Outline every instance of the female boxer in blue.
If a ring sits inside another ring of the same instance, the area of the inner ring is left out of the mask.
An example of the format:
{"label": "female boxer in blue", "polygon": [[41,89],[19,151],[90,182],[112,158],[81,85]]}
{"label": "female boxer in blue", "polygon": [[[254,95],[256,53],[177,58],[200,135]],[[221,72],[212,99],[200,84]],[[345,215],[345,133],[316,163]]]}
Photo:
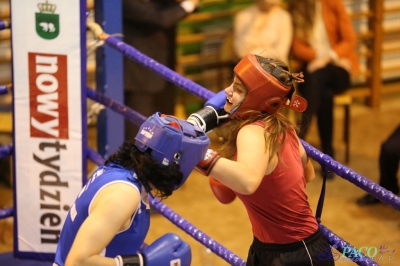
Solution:
{"label": "female boxer in blue", "polygon": [[177,118],[156,113],[145,121],[141,126],[134,143],[127,142],[101,166],[96,171],[80,192],[75,202],[71,207],[62,229],[57,248],[54,266],[71,265],[150,266],[190,265],[191,259],[191,251],[189,246],[176,235],[167,233],[143,250],[139,251],[149,229],[149,212],[148,195],[152,190],[161,198],[168,197],[185,182],[195,165],[204,157],[209,145],[209,139],[200,128]]}

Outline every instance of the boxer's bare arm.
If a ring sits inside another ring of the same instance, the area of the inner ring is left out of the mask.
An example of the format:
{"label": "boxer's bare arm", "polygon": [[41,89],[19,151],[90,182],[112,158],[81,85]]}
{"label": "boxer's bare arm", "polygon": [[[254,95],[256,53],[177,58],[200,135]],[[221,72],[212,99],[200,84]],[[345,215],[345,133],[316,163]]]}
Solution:
{"label": "boxer's bare arm", "polygon": [[112,258],[107,258],[99,255],[116,234],[128,226],[130,220],[140,204],[140,195],[138,190],[132,186],[121,183],[116,183],[103,188],[96,197],[91,206],[90,213],[79,230],[69,253],[67,257],[65,265],[106,265],[115,266],[115,260]]}

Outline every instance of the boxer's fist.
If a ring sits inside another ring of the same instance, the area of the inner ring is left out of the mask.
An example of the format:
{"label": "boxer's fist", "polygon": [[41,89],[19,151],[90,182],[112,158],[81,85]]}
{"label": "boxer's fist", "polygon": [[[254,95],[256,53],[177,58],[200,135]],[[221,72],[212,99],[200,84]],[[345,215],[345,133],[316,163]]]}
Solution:
{"label": "boxer's fist", "polygon": [[209,181],[210,187],[214,195],[218,200],[220,202],[223,204],[228,204],[232,202],[236,197],[236,194],[228,187],[224,185],[212,177],[209,177]]}
{"label": "boxer's fist", "polygon": [[228,121],[229,119],[229,114],[223,109],[226,101],[226,94],[224,90],[222,90],[209,99],[204,105],[204,108],[196,112],[191,114],[187,120],[189,122],[193,124],[197,125],[201,128],[206,132],[209,132],[215,128]]}
{"label": "boxer's fist", "polygon": [[187,120],[189,122],[200,127],[204,132],[209,132],[218,126],[224,123],[229,120],[229,115],[224,109],[220,109],[218,110],[211,106],[207,106],[190,115]]}
{"label": "boxer's fist", "polygon": [[214,166],[217,161],[220,157],[220,155],[215,151],[209,148],[203,160],[198,163],[195,168],[197,171],[206,176],[208,176],[211,170]]}
{"label": "boxer's fist", "polygon": [[185,242],[177,235],[172,233],[169,233],[162,236],[155,241],[142,251],[142,254],[144,262],[144,266],[169,266],[174,265],[185,266],[189,266],[191,262],[191,249],[189,245]]}

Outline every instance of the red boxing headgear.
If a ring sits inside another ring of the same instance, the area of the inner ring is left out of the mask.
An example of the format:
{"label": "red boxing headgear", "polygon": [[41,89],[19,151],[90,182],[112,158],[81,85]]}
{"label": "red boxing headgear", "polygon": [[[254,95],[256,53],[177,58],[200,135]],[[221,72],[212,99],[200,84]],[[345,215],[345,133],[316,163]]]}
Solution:
{"label": "red boxing headgear", "polygon": [[[295,78],[301,81],[296,75],[289,72],[276,65],[272,59],[264,59],[267,60],[262,64],[270,64],[272,71],[271,73],[264,69],[260,62],[263,58],[252,54],[248,54],[235,66],[234,71],[235,74],[247,89],[247,96],[241,104],[231,116],[233,118],[243,118],[245,110],[255,110],[268,113],[269,114],[274,114],[281,108],[285,106],[299,112],[303,112],[307,107],[307,101],[302,97],[295,95],[295,89],[292,83],[292,78]],[[288,73],[289,77],[287,80],[280,80],[279,78],[282,71]]]}

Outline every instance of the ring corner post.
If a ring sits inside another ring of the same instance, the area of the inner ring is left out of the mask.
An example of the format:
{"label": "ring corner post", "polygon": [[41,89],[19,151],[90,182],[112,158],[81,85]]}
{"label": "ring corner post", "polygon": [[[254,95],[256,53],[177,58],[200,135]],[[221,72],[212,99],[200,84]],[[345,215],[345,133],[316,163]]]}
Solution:
{"label": "ring corner post", "polygon": [[[103,46],[96,51],[96,86],[98,91],[118,102],[123,103],[124,99],[123,94],[123,55],[111,47]],[[124,118],[109,109],[100,113],[97,123],[97,140],[98,152],[105,158],[118,149],[124,138]],[[117,1],[95,0],[95,21],[103,27],[104,32],[111,34],[118,33],[122,33],[122,1]]]}

